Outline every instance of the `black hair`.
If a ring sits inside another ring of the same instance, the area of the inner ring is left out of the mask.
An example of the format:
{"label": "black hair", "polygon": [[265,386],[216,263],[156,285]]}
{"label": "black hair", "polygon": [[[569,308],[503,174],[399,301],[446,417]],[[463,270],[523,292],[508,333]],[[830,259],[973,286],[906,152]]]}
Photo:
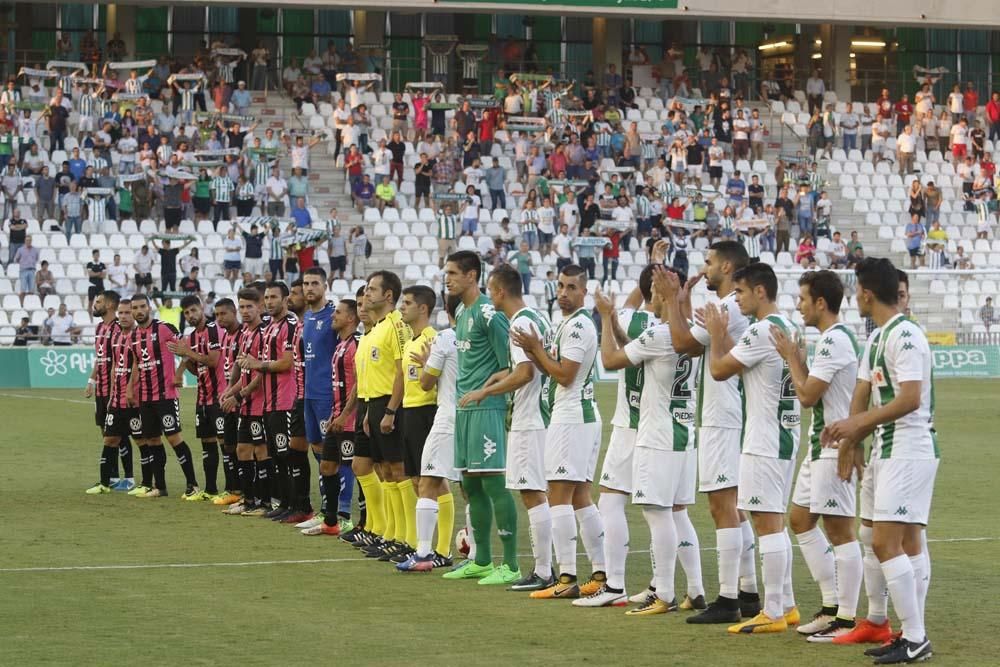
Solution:
{"label": "black hair", "polygon": [[906,284],[909,288],[909,283],[908,274],[904,271],[897,268],[898,282],[902,284]]}
{"label": "black hair", "polygon": [[436,304],[437,298],[432,288],[425,285],[413,285],[403,289],[402,294],[407,295],[411,295],[418,306],[422,305],[427,307],[427,315],[430,316]]}
{"label": "black hair", "polygon": [[144,293],[137,293],[132,296],[131,302],[144,301],[148,304],[146,305],[150,304],[150,299],[148,295]]}
{"label": "black hair", "polygon": [[355,319],[359,319],[357,300],[345,298],[340,300],[340,304],[341,303],[347,306],[348,310]]}
{"label": "black hair", "polygon": [[254,287],[246,287],[239,290],[237,294],[237,300],[247,300],[259,303],[262,297],[260,291]]}
{"label": "black hair", "polygon": [[303,272],[302,276],[309,275],[319,275],[324,283],[327,279],[327,273],[323,268],[318,266],[314,266],[307,269]]}
{"label": "black hair", "polygon": [[643,298],[648,304],[652,299],[652,280],[655,267],[655,264],[650,264],[643,268],[638,281],[638,286]]}
{"label": "black hair", "polygon": [[457,295],[448,295],[445,299],[445,308],[450,317],[455,318],[458,306],[462,303],[461,297]]}
{"label": "black hair", "polygon": [[372,273],[368,277],[368,281],[376,277],[381,278],[382,287],[383,291],[388,291],[392,293],[393,297],[391,303],[395,304],[401,295],[402,289],[402,283],[398,275],[392,271],[384,270],[379,270]]}
{"label": "black hair", "polygon": [[365,285],[361,285],[363,286],[359,287],[355,294],[356,298],[359,299],[363,297],[365,293],[365,289],[366,289]]}
{"label": "black hair", "polygon": [[267,289],[279,289],[283,297],[289,296],[289,288],[287,284],[283,281],[272,281],[267,284]]}
{"label": "black hair", "polygon": [[300,278],[298,278],[292,282],[290,286],[291,288],[300,287],[303,285],[303,280]]}
{"label": "black hair", "polygon": [[447,257],[447,261],[455,264],[461,273],[475,272],[477,280],[481,277],[482,266],[480,257],[476,252],[467,250],[462,250],[451,254]]}
{"label": "black hair", "polygon": [[855,269],[855,273],[862,288],[871,291],[879,302],[891,306],[898,304],[898,288],[900,280],[899,272],[889,259],[884,258],[866,257],[859,262]]}
{"label": "black hair", "polygon": [[224,298],[217,301],[214,305],[214,309],[217,310],[220,308],[228,308],[236,311],[236,306],[232,299],[228,298]]}
{"label": "black hair", "polygon": [[196,294],[190,294],[185,296],[181,299],[180,306],[183,309],[196,305],[201,306],[202,304],[201,300]]}
{"label": "black hair", "polygon": [[118,292],[111,290],[106,290],[101,293],[102,298],[107,302],[111,302],[116,309],[120,303],[121,297]]}
{"label": "black hair", "polygon": [[520,275],[514,267],[505,264],[499,266],[492,271],[490,275],[490,280],[493,281],[506,292],[514,296],[519,297],[523,296],[523,283]]}
{"label": "black hair", "polygon": [[844,294],[844,287],[838,275],[832,271],[826,270],[804,272],[799,280],[799,286],[807,286],[810,296],[814,302],[820,298],[824,300],[829,311],[834,314],[839,314]]}
{"label": "black hair", "polygon": [[776,300],[777,296],[778,285],[777,278],[771,266],[760,262],[756,262],[747,265],[739,269],[734,273],[732,278],[734,282],[745,282],[749,287],[754,288],[761,286],[765,287],[765,292],[768,298],[772,302]]}
{"label": "black hair", "polygon": [[572,278],[582,275],[586,273],[584,269],[578,265],[574,264],[569,265],[565,266],[561,269],[560,274]]}
{"label": "black hair", "polygon": [[735,269],[738,270],[748,266],[751,262],[747,250],[742,244],[736,241],[726,240],[728,241],[718,241],[711,245],[710,249],[714,251],[719,257],[722,262],[728,262],[732,263]]}

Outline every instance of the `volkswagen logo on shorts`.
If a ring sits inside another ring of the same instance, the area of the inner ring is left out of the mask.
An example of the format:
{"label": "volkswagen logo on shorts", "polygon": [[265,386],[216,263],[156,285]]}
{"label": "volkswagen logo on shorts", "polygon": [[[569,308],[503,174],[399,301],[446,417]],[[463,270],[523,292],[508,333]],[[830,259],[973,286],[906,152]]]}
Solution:
{"label": "volkswagen logo on shorts", "polygon": [[354,453],[354,442],[348,439],[346,439],[341,441],[341,453],[343,458],[352,458]]}
{"label": "volkswagen logo on shorts", "polygon": [[258,421],[252,421],[250,425],[250,431],[252,436],[257,437],[261,435],[262,429],[262,424]]}
{"label": "volkswagen logo on shorts", "polygon": [[325,434],[328,430],[330,421],[326,420],[321,420],[320,423],[321,431]]}
{"label": "volkswagen logo on shorts", "polygon": [[169,429],[173,428],[175,424],[175,420],[174,416],[170,415],[164,415],[162,418],[162,424],[164,429]]}
{"label": "volkswagen logo on shorts", "polygon": [[216,422],[216,431],[221,432],[225,430],[225,421],[224,417],[217,417]]}
{"label": "volkswagen logo on shorts", "polygon": [[288,443],[288,437],[284,433],[280,433],[275,436],[275,445],[278,451],[282,451],[287,449]]}
{"label": "volkswagen logo on shorts", "polygon": [[141,419],[137,417],[133,417],[129,422],[130,428],[133,432],[137,432],[141,430],[142,426]]}

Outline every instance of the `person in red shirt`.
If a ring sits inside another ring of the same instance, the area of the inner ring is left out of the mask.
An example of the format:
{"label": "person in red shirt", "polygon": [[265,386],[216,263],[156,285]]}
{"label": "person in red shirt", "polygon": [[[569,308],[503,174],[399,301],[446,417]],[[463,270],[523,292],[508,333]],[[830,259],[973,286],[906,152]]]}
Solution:
{"label": "person in red shirt", "polygon": [[893,110],[893,104],[889,95],[888,89],[883,89],[879,98],[877,101],[877,114],[880,120],[885,119],[887,120],[892,118]]}
{"label": "person in red shirt", "polygon": [[609,263],[610,265],[610,280],[617,280],[617,271],[619,263],[620,251],[620,243],[622,236],[621,231],[613,228],[608,228],[605,233],[611,244],[604,246],[602,254],[603,272],[601,283],[602,287],[604,286],[609,277]]}
{"label": "person in red shirt", "polygon": [[174,382],[175,358],[168,345],[178,340],[178,332],[173,326],[153,318],[148,294],[135,294],[131,300],[132,314],[136,327],[127,343],[133,356],[132,375],[127,394],[129,404],[139,408],[139,414],[133,429],[133,436],[145,438],[151,446],[153,487],[139,497],[167,497],[165,474],[166,455],[160,439],[162,433],[173,448],[186,479],[187,487],[183,497],[187,499],[200,494],[194,469],[191,451],[184,439],[181,426],[178,395]]}
{"label": "person in red shirt", "polygon": [[686,205],[680,204],[679,198],[675,197],[671,199],[671,201],[667,208],[667,217],[672,220],[683,220],[684,212],[686,208]]}
{"label": "person in red shirt", "polygon": [[990,152],[985,152],[980,163],[980,169],[982,177],[990,183],[992,183],[996,170],[996,164],[992,159]]}
{"label": "person in red shirt", "polygon": [[355,188],[361,181],[364,167],[363,162],[363,157],[356,146],[351,145],[346,156],[344,164],[351,187],[352,193]]}
{"label": "person in red shirt", "polygon": [[480,155],[485,156],[490,155],[499,118],[499,111],[497,107],[489,107],[484,110],[478,127],[480,146]]}
{"label": "person in red shirt", "polygon": [[913,112],[913,107],[907,94],[903,94],[901,99],[895,104],[894,109],[897,121],[897,135],[903,133],[903,128],[910,124],[910,119]]}
{"label": "person in red shirt", "polygon": [[966,89],[963,95],[963,107],[965,115],[968,120],[970,127],[974,124],[979,103],[979,96],[973,84],[970,80],[967,84]]}

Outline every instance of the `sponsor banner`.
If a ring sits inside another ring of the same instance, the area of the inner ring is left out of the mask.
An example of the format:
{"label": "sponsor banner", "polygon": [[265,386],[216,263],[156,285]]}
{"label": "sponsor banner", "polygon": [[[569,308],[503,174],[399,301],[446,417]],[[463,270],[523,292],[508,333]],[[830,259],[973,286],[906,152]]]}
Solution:
{"label": "sponsor banner", "polygon": [[939,345],[931,347],[935,378],[960,377],[971,377],[994,378],[1000,377],[1000,347],[994,346],[967,346]]}
{"label": "sponsor banner", "polygon": [[96,354],[92,348],[56,347],[28,348],[28,366],[30,386],[34,388],[62,388],[85,387],[93,369]]}

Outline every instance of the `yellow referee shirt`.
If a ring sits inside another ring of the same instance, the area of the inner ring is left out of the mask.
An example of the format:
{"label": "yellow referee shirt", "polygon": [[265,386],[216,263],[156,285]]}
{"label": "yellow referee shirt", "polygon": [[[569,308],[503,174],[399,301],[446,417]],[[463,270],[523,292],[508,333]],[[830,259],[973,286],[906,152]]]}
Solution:
{"label": "yellow referee shirt", "polygon": [[392,394],[397,362],[403,360],[403,347],[412,337],[412,333],[408,325],[403,322],[399,311],[393,310],[372,328],[371,332],[363,336],[359,342],[355,358],[357,377],[357,389],[359,398],[368,400]]}
{"label": "yellow referee shirt", "polygon": [[437,401],[437,386],[428,391],[423,390],[419,380],[423,367],[412,359],[412,353],[421,353],[425,347],[429,348],[436,335],[436,330],[428,326],[406,343],[404,347],[402,364],[404,380],[404,396],[402,406],[406,408],[435,405]]}

